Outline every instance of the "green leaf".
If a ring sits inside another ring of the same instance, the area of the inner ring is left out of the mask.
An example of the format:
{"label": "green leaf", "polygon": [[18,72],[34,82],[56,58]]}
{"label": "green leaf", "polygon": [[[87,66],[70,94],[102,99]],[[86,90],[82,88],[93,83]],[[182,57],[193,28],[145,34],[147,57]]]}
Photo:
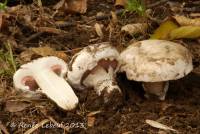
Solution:
{"label": "green leaf", "polygon": [[137,13],[142,16],[145,14],[145,7],[144,3],[140,0],[127,0],[127,3],[125,7],[126,10],[131,12],[135,11]]}
{"label": "green leaf", "polygon": [[192,39],[200,37],[200,26],[184,26],[180,27],[174,30],[170,33],[170,39],[176,39],[185,38]]}
{"label": "green leaf", "polygon": [[173,30],[178,28],[178,26],[172,21],[168,20],[164,22],[153,32],[155,33],[151,35],[150,39],[169,39],[169,35],[172,30],[173,32]]}
{"label": "green leaf", "polygon": [[4,3],[0,3],[0,10],[5,10],[6,9],[8,0],[5,0]]}

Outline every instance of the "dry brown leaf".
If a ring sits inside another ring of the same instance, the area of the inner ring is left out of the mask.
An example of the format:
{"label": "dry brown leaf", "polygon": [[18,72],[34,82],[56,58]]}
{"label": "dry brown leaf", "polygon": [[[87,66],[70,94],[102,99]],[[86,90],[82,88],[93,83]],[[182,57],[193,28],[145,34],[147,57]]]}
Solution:
{"label": "dry brown leaf", "polygon": [[120,6],[125,7],[126,3],[127,5],[127,0],[116,0],[115,2],[115,6]]}
{"label": "dry brown leaf", "polygon": [[184,16],[181,16],[177,15],[172,17],[182,26],[200,26],[200,18],[191,19]]}
{"label": "dry brown leaf", "polygon": [[105,36],[104,35],[102,31],[102,26],[100,24],[96,23],[95,23],[94,27],[97,34],[101,39]]}
{"label": "dry brown leaf", "polygon": [[46,46],[44,47],[37,47],[31,48],[29,49],[35,53],[35,54],[40,55],[46,57],[44,56],[54,55],[56,52],[51,48]]}
{"label": "dry brown leaf", "polygon": [[33,56],[35,53],[29,49],[27,49],[28,50],[21,52],[23,53],[20,53],[18,62],[19,61],[20,62],[20,64],[24,64],[31,61],[33,58]]}
{"label": "dry brown leaf", "polygon": [[146,123],[155,128],[166,130],[170,130],[176,132],[178,131],[174,129],[165,125],[160,123],[156,121],[150,120],[146,119],[148,120],[145,120]]}
{"label": "dry brown leaf", "polygon": [[21,101],[7,101],[5,106],[5,110],[9,112],[18,112],[22,111],[31,105],[27,102]]}
{"label": "dry brown leaf", "polygon": [[86,13],[87,7],[87,0],[67,0],[67,10],[71,12],[75,12],[82,13],[80,14]]}
{"label": "dry brown leaf", "polygon": [[60,51],[56,51],[52,48],[48,47],[39,47],[37,48],[30,48],[30,50],[34,52],[36,54],[44,57],[47,56],[55,56],[62,59],[66,61],[68,60],[68,57],[64,52]]}
{"label": "dry brown leaf", "polygon": [[146,23],[137,23],[135,24],[128,24],[122,27],[121,30],[122,31],[124,31],[131,35],[133,35],[139,33],[143,33],[147,30],[148,26]]}
{"label": "dry brown leaf", "polygon": [[35,58],[48,56],[55,56],[62,59],[66,61],[68,61],[69,58],[68,57],[64,52],[60,51],[56,51],[52,48],[45,46],[47,47],[40,47],[34,48],[30,48],[20,54],[19,59],[19,60],[21,64],[25,64],[25,63],[29,62]]}

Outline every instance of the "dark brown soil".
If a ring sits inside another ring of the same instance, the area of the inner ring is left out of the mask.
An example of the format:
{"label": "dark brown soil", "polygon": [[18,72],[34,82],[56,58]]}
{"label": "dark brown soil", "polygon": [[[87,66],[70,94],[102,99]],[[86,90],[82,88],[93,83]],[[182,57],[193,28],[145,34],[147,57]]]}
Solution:
{"label": "dark brown soil", "polygon": [[[77,108],[73,111],[67,112],[59,108],[45,96],[31,100],[23,98],[22,95],[13,88],[12,76],[0,76],[0,129],[2,129],[1,123],[8,132],[18,134],[23,133],[30,129],[35,125],[45,119],[52,120],[33,132],[34,134],[40,133],[57,134],[61,133],[82,134],[154,134],[158,133],[162,134],[174,132],[162,131],[152,127],[145,123],[146,119],[158,121],[177,130],[182,134],[200,134],[200,75],[193,73],[182,79],[175,81],[170,81],[170,87],[165,101],[160,101],[156,99],[152,99],[148,100],[144,98],[144,92],[140,83],[127,80],[126,76],[122,73],[117,76],[118,82],[122,90],[123,96],[115,92],[107,97],[111,100],[104,104],[104,95],[98,97],[92,89],[86,89],[81,91],[75,90],[80,102]],[[124,15],[118,15],[118,23],[113,25],[112,19],[107,17],[110,16],[110,11],[117,10],[114,6],[114,0],[88,0],[88,8],[87,13],[82,15],[78,14],[69,14],[65,15],[61,14],[54,19],[59,20],[64,20],[68,22],[67,26],[60,28],[68,32],[65,34],[54,34],[44,32],[34,38],[30,39],[30,36],[37,33],[25,24],[24,20],[16,20],[13,18],[8,19],[8,27],[0,33],[1,50],[6,48],[3,45],[7,40],[11,40],[13,44],[11,44],[16,58],[19,58],[19,54],[31,47],[48,46],[59,50],[63,50],[70,57],[81,48],[90,44],[108,41],[121,50],[131,41],[147,39],[154,29],[160,25],[158,23],[149,19],[139,16],[135,13],[127,13]],[[120,32],[121,26],[129,23],[136,22],[140,23],[145,21],[150,23],[149,31],[141,35],[134,36],[126,35]],[[31,105],[18,112],[7,112],[6,107],[7,101],[24,101]],[[163,4],[150,7],[154,10],[163,14],[157,13],[153,16],[162,19],[170,15],[171,13],[167,4]],[[194,55],[194,63],[195,67],[199,67],[200,63],[200,48],[197,52],[191,44],[197,44],[199,46],[198,40],[182,40],[188,44]],[[96,22],[104,25],[103,31],[104,33],[104,38],[99,38],[95,31],[94,26]],[[59,1],[53,0],[44,4],[45,12],[48,15],[53,13],[52,5]],[[40,11],[35,11],[32,1],[21,2],[33,11],[33,14]],[[55,121],[71,128],[67,132],[57,126],[53,126]],[[95,18],[98,12],[104,12],[108,16],[99,19]],[[9,5],[14,6],[20,4],[20,0],[14,3],[10,2]],[[112,33],[108,30],[110,26],[114,27]],[[149,4],[156,3],[152,0],[145,3]],[[8,29],[16,27],[15,32]],[[93,119],[95,124],[89,124]],[[177,1],[181,5],[183,1]]]}

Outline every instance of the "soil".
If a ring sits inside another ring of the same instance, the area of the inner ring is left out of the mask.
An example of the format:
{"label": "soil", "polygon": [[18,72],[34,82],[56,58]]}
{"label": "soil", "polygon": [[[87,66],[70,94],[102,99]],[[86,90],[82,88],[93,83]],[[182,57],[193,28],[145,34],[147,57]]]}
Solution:
{"label": "soil", "polygon": [[[72,111],[65,111],[57,107],[54,103],[44,96],[29,99],[24,97],[17,91],[13,87],[12,76],[1,76],[0,97],[0,129],[5,128],[8,132],[17,134],[26,132],[38,123],[45,119],[49,119],[51,121],[34,130],[34,134],[41,133],[55,134],[59,133],[82,134],[166,134],[171,134],[176,132],[166,131],[152,127],[145,122],[146,119],[154,120],[171,127],[175,129],[182,134],[200,134],[200,74],[193,72],[182,79],[174,81],[170,81],[169,89],[165,100],[160,102],[157,98],[145,99],[144,92],[140,82],[129,81],[124,73],[117,74],[117,80],[119,85],[122,90],[123,97],[115,92],[109,95],[110,102],[104,103],[105,93],[101,96],[97,96],[93,89],[75,90],[80,102],[77,108]],[[25,51],[31,47],[48,46],[57,50],[62,50],[70,57],[81,48],[90,44],[108,41],[120,50],[126,47],[128,43],[138,40],[147,39],[154,29],[160,25],[156,22],[139,16],[135,13],[125,13],[125,15],[118,15],[118,22],[114,23],[112,19],[107,16],[110,16],[110,11],[121,10],[114,7],[114,0],[88,0],[88,8],[86,13],[82,15],[77,13],[69,14],[60,14],[53,19],[58,20],[63,20],[67,22],[66,26],[60,28],[68,32],[65,34],[55,34],[43,32],[38,36],[30,38],[33,34],[37,33],[28,26],[24,20],[13,20],[13,18],[7,20],[9,26],[0,35],[0,40],[1,44],[5,43],[8,39],[12,41],[12,46],[15,57],[19,58],[21,52]],[[126,24],[137,22],[147,22],[152,24],[148,32],[134,37],[120,32],[120,27]],[[199,57],[200,49],[193,49],[199,47],[198,40],[181,40],[182,42],[187,43],[194,56],[194,62],[195,68],[199,68],[200,59]],[[161,11],[163,14],[154,14],[154,17],[162,19],[172,14],[167,4],[161,4],[151,8],[155,11]],[[14,112],[6,110],[8,101],[20,102],[17,104],[22,106],[22,102],[29,105],[21,110]],[[9,6],[15,6],[21,3],[25,7],[29,7],[34,16],[36,12],[41,12],[35,10],[35,4],[31,1],[26,2],[18,1],[8,3]],[[44,3],[44,12],[48,15],[53,14],[53,5],[59,1],[52,0]],[[103,31],[105,37],[101,38],[96,34],[94,27],[95,23],[104,24]],[[107,15],[99,19],[95,18],[98,12],[102,12]],[[55,125],[55,122],[62,124],[70,128],[66,130]],[[10,32],[8,28],[16,28],[14,33]],[[145,3],[150,4],[157,2],[150,0]],[[183,1],[176,1],[181,5]],[[39,56],[33,56],[30,60]],[[5,49],[2,44],[0,48]],[[111,26],[113,30],[109,30]],[[42,25],[49,26],[44,24],[39,24]]]}

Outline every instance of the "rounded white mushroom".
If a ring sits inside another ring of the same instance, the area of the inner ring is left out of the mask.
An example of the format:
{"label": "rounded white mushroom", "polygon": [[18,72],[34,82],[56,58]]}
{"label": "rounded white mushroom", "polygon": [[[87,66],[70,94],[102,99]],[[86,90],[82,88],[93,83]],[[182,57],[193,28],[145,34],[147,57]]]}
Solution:
{"label": "rounded white mushroom", "polygon": [[101,95],[102,91],[107,92],[108,94],[115,90],[121,92],[121,91],[116,82],[115,78],[116,72],[118,68],[118,60],[119,54],[117,50],[108,43],[104,42],[105,43],[96,44],[89,46],[86,47],[82,50],[73,56],[73,57],[69,65],[69,70],[67,74],[67,78],[70,84],[76,88],[81,89],[85,88],[86,87],[93,87],[95,91],[96,91],[98,95]]}
{"label": "rounded white mushroom", "polygon": [[193,67],[192,62],[192,56],[190,52],[186,48],[179,44],[170,41],[160,40],[143,40],[145,41],[140,41],[132,44],[127,48],[120,54],[120,61],[121,65],[120,70],[122,72],[126,72],[127,78],[130,80],[140,81],[143,82],[143,87],[146,92],[157,96],[161,99],[159,100],[164,100],[169,85],[168,81],[171,80],[176,80],[183,77],[192,71]]}
{"label": "rounded white mushroom", "polygon": [[[63,77],[64,77],[68,70],[67,65],[64,61],[58,58],[53,56],[48,56],[50,57],[46,57],[40,58],[29,63],[22,65],[20,69],[16,71],[13,77],[14,83],[15,88],[19,89],[30,94],[35,94],[39,91],[40,91],[46,95],[56,103],[57,105],[66,110],[70,110],[75,108],[78,103],[78,99],[73,90]],[[38,88],[42,89],[38,90]]]}

